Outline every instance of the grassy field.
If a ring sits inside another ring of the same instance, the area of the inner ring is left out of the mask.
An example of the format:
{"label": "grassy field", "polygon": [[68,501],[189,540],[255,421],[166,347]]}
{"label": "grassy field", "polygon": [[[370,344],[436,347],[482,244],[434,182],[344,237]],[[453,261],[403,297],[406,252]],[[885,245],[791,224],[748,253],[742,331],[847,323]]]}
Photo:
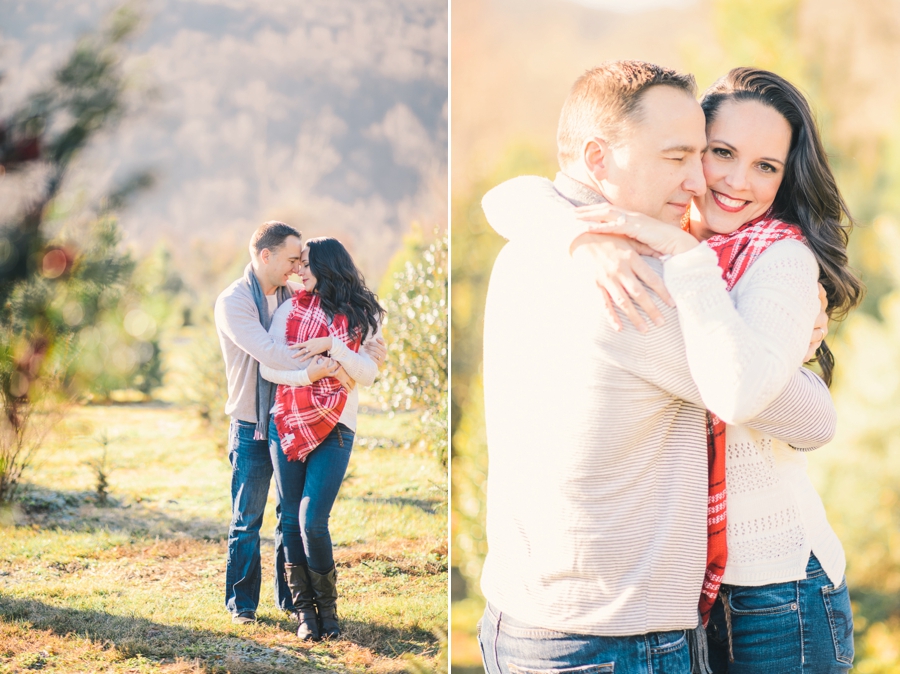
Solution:
{"label": "grassy field", "polygon": [[[357,443],[331,521],[339,578],[339,609],[346,635],[336,642],[298,643],[290,619],[273,604],[272,564],[274,517],[274,484],[262,531],[264,576],[258,625],[234,626],[224,606],[225,553],[230,509],[230,469],[219,437],[188,407],[159,403],[77,406],[57,425],[28,474],[14,511],[5,513],[0,529],[0,674],[40,670],[46,672],[299,672],[327,670],[388,672],[442,668],[442,638],[447,626],[447,477],[430,453],[415,448],[413,419],[361,410]],[[107,475],[109,496],[105,505],[97,492],[98,467]],[[101,465],[105,441],[107,458]]]}

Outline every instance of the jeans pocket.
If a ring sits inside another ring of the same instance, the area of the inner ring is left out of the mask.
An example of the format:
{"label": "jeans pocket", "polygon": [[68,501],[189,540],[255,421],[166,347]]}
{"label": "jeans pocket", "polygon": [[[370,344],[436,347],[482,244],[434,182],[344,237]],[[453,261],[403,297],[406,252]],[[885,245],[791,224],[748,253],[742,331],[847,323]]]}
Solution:
{"label": "jeans pocket", "polygon": [[729,587],[724,600],[729,602],[730,610],[737,615],[773,615],[799,611],[796,582],[788,582],[756,587],[746,586],[735,586]]}
{"label": "jeans pocket", "polygon": [[682,631],[662,639],[662,643],[650,647],[649,652],[652,674],[682,674],[691,670],[691,654],[686,632]]}
{"label": "jeans pocket", "polygon": [[243,440],[254,440],[256,432],[257,424],[240,420],[235,421],[236,427],[236,437]]}
{"label": "jeans pocket", "polygon": [[555,667],[543,669],[528,668],[516,665],[513,663],[507,663],[507,667],[510,674],[614,674],[614,663],[594,664],[563,668]]}
{"label": "jeans pocket", "polygon": [[233,452],[237,450],[242,445],[254,439],[256,427],[256,424],[251,423],[240,420],[232,419],[230,424],[229,435],[229,450]]}
{"label": "jeans pocket", "polygon": [[649,652],[653,655],[665,655],[678,650],[687,644],[687,637],[685,631],[677,631],[670,634],[666,632],[667,638],[661,639],[664,643],[660,643],[654,646],[650,647]]}
{"label": "jeans pocket", "polygon": [[852,610],[845,578],[837,588],[829,585],[822,588],[822,594],[834,644],[836,659],[843,664],[851,665],[854,657],[853,626]]}

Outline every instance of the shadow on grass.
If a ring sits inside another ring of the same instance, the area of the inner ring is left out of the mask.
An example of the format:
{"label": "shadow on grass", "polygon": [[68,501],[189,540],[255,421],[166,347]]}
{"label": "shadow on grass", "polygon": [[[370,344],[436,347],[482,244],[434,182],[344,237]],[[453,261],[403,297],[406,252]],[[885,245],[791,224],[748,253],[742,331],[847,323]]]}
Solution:
{"label": "shadow on grass", "polygon": [[[103,648],[114,647],[120,660],[141,656],[161,660],[184,658],[200,661],[213,672],[238,671],[250,674],[321,670],[323,653],[319,645],[301,644],[292,634],[294,622],[287,620],[266,621],[271,627],[276,625],[286,630],[283,640],[277,646],[267,646],[256,641],[206,629],[195,629],[158,623],[142,617],[114,615],[106,612],[54,606],[37,600],[14,598],[0,593],[0,622],[25,622],[31,629],[48,630],[61,637],[72,635],[86,637]],[[342,639],[326,647],[329,652],[326,656],[328,668],[337,671],[351,671],[339,665],[341,643],[348,641],[386,657],[397,657],[404,653],[419,655],[436,650],[438,641],[434,634],[422,629],[404,630],[347,620],[342,622],[344,633]]]}
{"label": "shadow on grass", "polygon": [[436,651],[438,646],[438,640],[434,634],[424,629],[416,629],[402,630],[387,626],[367,623],[353,620],[341,619],[341,626],[343,633],[341,638],[386,657],[396,657],[404,653],[420,655],[428,651]]}
{"label": "shadow on grass", "polygon": [[[32,599],[17,599],[0,594],[0,620],[7,622],[25,621],[32,629],[48,630],[59,636],[78,635],[89,639],[103,648],[115,647],[119,659],[125,660],[139,656],[161,660],[185,658],[198,660],[212,672],[235,671],[247,672],[251,674],[276,672],[313,671],[319,669],[313,655],[292,648],[268,647],[254,641],[208,630],[188,628],[163,624],[135,616],[119,616],[100,611],[57,607]],[[290,646],[289,639],[285,637],[285,645]]]}
{"label": "shadow on grass", "polygon": [[409,506],[416,508],[430,515],[441,514],[446,511],[447,505],[446,500],[438,499],[431,499],[400,497],[389,497],[381,498],[373,496],[349,496],[345,500],[356,501],[361,501],[367,503],[378,504],[395,505],[400,507]]}
{"label": "shadow on grass", "polygon": [[164,537],[177,534],[186,534],[201,540],[219,541],[227,539],[228,522],[201,518],[185,513],[182,518],[158,508],[150,507],[151,502],[137,502],[123,503],[111,495],[105,504],[99,503],[95,492],[56,490],[26,483],[21,487],[16,500],[26,519],[25,523],[43,528],[85,533],[101,530],[126,533],[133,537],[156,536]]}

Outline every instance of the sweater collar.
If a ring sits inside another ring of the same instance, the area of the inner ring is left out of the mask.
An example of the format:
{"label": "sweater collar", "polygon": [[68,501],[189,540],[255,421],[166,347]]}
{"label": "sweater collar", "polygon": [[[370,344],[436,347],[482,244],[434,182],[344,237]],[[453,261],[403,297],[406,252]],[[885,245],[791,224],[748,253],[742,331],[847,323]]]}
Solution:
{"label": "sweater collar", "polygon": [[558,192],[572,203],[577,206],[598,204],[608,202],[603,196],[585,184],[571,177],[560,171],[558,172],[554,181],[554,185]]}

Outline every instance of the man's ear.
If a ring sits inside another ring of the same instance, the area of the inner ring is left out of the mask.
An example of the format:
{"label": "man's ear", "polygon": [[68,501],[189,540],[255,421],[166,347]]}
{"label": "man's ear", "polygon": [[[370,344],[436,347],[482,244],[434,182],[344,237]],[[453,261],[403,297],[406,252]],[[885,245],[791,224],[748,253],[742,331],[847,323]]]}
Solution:
{"label": "man's ear", "polygon": [[599,182],[605,180],[608,174],[611,157],[609,145],[606,140],[596,137],[585,141],[582,154],[586,170]]}
{"label": "man's ear", "polygon": [[258,255],[260,260],[264,264],[268,264],[271,256],[271,252],[268,248],[264,248],[264,249],[260,251]]}

